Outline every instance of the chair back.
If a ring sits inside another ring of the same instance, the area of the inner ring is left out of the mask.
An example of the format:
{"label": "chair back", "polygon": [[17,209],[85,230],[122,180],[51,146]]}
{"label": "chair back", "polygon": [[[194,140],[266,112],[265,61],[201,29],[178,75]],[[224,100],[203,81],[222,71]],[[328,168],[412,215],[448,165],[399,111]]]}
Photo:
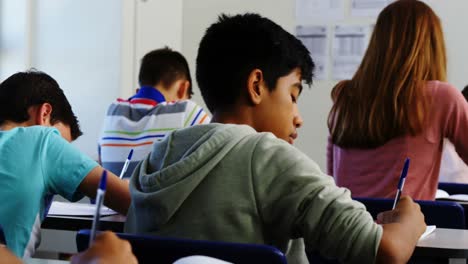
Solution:
{"label": "chair back", "polygon": [[[171,264],[180,258],[195,255],[202,255],[220,259],[228,262],[237,263],[258,263],[287,264],[286,256],[280,251],[274,247],[265,245],[236,243],[214,241],[194,240],[173,238],[145,235],[140,235],[121,233],[116,233],[119,237],[129,241],[132,246],[132,250],[140,263],[146,263]],[[80,253],[88,247],[90,230],[80,230],[76,235],[77,248]]]}
{"label": "chair back", "polygon": [[444,190],[445,191],[449,194],[451,195],[454,194],[468,194],[468,184],[454,183],[440,182],[438,185],[438,189]]}
{"label": "chair back", "polygon": [[[438,185],[438,189],[440,189],[446,191],[449,195],[458,194],[464,194],[468,195],[468,184],[457,183],[453,183],[441,182]],[[460,203],[461,206],[466,210],[468,210],[468,204],[466,203]],[[468,227],[468,214],[465,214],[465,227]]]}
{"label": "chair back", "polygon": [[[426,224],[431,225],[435,225],[438,227],[442,228],[465,229],[465,215],[463,207],[459,204],[455,202],[445,201],[427,201],[417,200],[416,202],[421,206],[421,210],[425,217]],[[379,212],[391,210],[393,205],[393,199],[375,198],[365,198],[359,197],[354,199],[364,204],[375,220]]]}

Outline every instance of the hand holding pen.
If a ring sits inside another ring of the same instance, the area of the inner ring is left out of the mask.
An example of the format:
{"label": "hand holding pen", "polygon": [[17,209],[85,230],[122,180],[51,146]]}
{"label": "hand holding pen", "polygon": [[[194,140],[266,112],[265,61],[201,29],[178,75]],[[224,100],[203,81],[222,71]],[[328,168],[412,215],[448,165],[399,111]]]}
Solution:
{"label": "hand holding pen", "polygon": [[127,170],[133,154],[133,149],[131,149],[125,162],[121,172],[119,178],[122,179]]}
{"label": "hand holding pen", "polygon": [[104,170],[101,177],[98,189],[97,188],[96,203],[96,208],[93,220],[92,227],[90,235],[90,239],[89,243],[90,247],[91,245],[95,239],[97,229],[99,224],[101,209],[104,199],[106,189],[107,181],[107,172],[108,171]]}
{"label": "hand holding pen", "polygon": [[396,206],[399,200],[402,193],[408,170],[409,166],[410,160],[409,158],[406,158],[402,171],[400,177],[399,181],[396,196],[393,205],[392,210],[395,209]]}

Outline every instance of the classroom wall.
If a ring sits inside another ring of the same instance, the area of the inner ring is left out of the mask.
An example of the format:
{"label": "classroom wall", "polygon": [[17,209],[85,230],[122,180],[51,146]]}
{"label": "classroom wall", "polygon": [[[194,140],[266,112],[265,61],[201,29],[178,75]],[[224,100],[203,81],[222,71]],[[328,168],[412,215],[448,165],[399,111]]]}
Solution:
{"label": "classroom wall", "polygon": [[[294,34],[296,23],[294,0],[285,1],[279,0],[275,1],[261,0],[228,0],[224,1],[212,0],[199,0],[195,1],[185,0],[183,4],[183,24],[182,51],[189,61],[191,69],[195,75],[195,61],[198,44],[206,29],[211,23],[215,22],[218,14],[223,13],[233,14],[247,12],[256,12],[273,20],[290,32]],[[324,171],[326,167],[326,145],[328,133],[326,122],[328,112],[331,107],[330,92],[337,81],[329,79],[325,80],[315,81],[311,88],[304,90],[299,100],[299,108],[304,120],[304,125],[299,131],[299,137],[295,145],[318,163]],[[465,14],[468,10],[468,0],[451,0],[447,1],[433,0],[425,1],[432,6],[442,19],[447,43],[448,59],[448,80],[460,89],[468,83],[465,66],[468,61],[468,33],[462,25]],[[313,25],[327,25],[330,31],[335,24],[352,24],[365,25],[374,23],[375,18],[366,17],[360,18],[350,17],[350,6],[351,0],[345,0],[345,14],[343,20],[326,22],[320,21],[309,21]],[[195,101],[202,103],[201,95],[195,83]],[[331,44],[329,36],[329,48]]]}
{"label": "classroom wall", "polygon": [[141,58],[149,51],[166,46],[168,46],[175,50],[181,51],[182,41],[182,0],[173,0],[169,1],[161,0],[135,0],[131,1],[122,1],[122,37],[121,86],[121,97],[126,98],[133,94],[138,84],[137,79]]}
{"label": "classroom wall", "polygon": [[[62,86],[81,122],[85,135],[74,144],[93,158],[97,158],[96,145],[100,132],[103,115],[108,104],[116,97],[126,98],[132,94],[137,86],[137,75],[141,57],[150,50],[167,45],[182,52],[187,57],[194,77],[195,73],[195,61],[198,44],[206,28],[223,12],[232,14],[247,12],[256,12],[268,17],[294,34],[296,24],[295,9],[296,0],[171,0],[142,0],[108,1],[98,4],[88,0],[77,3],[69,1],[22,0],[17,2],[21,7],[18,12],[18,27],[25,28],[26,33],[12,45],[6,47],[16,47],[16,50],[2,48],[1,52],[13,53],[17,63],[2,59],[0,66],[4,73],[3,78],[18,70],[24,70],[32,66],[50,73]],[[324,169],[325,163],[325,152],[327,133],[326,120],[331,104],[329,94],[336,81],[329,79],[314,82],[310,89],[305,89],[299,100],[299,107],[305,121],[304,125],[300,130],[296,146],[305,152]],[[465,66],[468,61],[468,33],[464,25],[465,14],[468,10],[468,0],[426,0],[436,11],[442,19],[447,44],[448,62],[448,80],[460,89],[468,83]],[[326,22],[319,20],[306,22],[315,25],[327,25],[330,31],[335,24],[371,24],[376,18],[354,18],[350,16],[350,0],[345,0],[344,20]],[[203,101],[195,81],[195,95],[194,100],[203,106]],[[7,12],[7,5],[12,1],[0,0],[3,10]],[[5,30],[6,23],[0,23],[0,30]],[[88,97],[93,94],[92,106]],[[7,61],[11,67],[5,66]],[[331,37],[328,46],[331,47]]]}

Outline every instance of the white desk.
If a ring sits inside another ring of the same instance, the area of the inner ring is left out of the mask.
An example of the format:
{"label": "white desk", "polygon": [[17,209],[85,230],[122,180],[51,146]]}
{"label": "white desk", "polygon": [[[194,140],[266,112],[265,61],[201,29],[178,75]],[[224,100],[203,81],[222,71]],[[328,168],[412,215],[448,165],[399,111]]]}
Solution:
{"label": "white desk", "polygon": [[[94,205],[79,203],[66,203],[54,201],[48,215],[42,224],[41,227],[45,229],[65,230],[72,231],[77,231],[81,229],[90,229],[92,224],[95,207]],[[115,232],[122,232],[126,217],[118,214],[111,214],[115,211],[106,212],[104,209],[105,214],[101,214],[99,230],[111,230]],[[59,205],[58,210],[54,210],[54,205]],[[54,215],[54,213],[58,213],[58,215]]]}
{"label": "white desk", "polygon": [[417,246],[412,256],[419,256],[430,257],[443,258],[450,259],[448,258],[467,259],[468,257],[468,230],[460,229],[451,229],[437,228],[435,231],[422,240],[418,242]]}

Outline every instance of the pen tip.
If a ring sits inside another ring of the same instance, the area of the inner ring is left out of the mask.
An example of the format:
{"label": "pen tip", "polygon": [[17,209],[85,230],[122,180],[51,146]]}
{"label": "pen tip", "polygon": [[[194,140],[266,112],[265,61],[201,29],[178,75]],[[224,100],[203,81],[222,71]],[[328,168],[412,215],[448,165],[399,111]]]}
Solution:
{"label": "pen tip", "polygon": [[104,190],[106,190],[107,176],[107,172],[108,171],[104,170],[101,177],[99,185],[99,189]]}
{"label": "pen tip", "polygon": [[133,151],[135,150],[131,149],[129,155],[128,156],[128,160],[131,160],[133,153]]}

